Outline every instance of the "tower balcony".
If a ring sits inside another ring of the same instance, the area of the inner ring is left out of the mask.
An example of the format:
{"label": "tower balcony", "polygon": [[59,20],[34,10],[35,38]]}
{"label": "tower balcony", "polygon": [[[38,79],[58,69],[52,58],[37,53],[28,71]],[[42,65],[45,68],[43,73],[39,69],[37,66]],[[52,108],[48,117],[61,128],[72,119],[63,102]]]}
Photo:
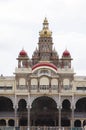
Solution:
{"label": "tower balcony", "polygon": [[62,74],[65,73],[70,73],[68,74],[73,73],[74,73],[74,69],[72,68],[64,67],[66,68],[58,68],[58,73]]}
{"label": "tower balcony", "polygon": [[34,85],[26,86],[22,85],[24,86],[20,85],[18,86],[16,86],[16,91],[26,92],[30,91],[28,92],[35,93],[40,92],[41,93],[45,93],[54,92],[58,92],[58,85]]}
{"label": "tower balcony", "polygon": [[16,68],[15,70],[15,74],[27,74],[32,72],[31,68],[29,67],[30,68],[25,68],[21,67],[23,68]]}

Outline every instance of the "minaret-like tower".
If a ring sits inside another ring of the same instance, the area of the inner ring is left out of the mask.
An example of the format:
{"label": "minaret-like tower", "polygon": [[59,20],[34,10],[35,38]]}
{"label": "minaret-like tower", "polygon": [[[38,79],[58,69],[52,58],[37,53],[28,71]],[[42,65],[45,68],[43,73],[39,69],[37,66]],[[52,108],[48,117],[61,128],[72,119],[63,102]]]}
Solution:
{"label": "minaret-like tower", "polygon": [[47,20],[46,17],[43,24],[43,28],[41,32],[40,30],[39,36],[40,35],[39,39],[39,43],[37,44],[39,44],[39,48],[40,60],[43,61],[49,61],[51,56],[52,48],[53,43],[52,42],[52,36],[51,38],[52,34],[52,33],[49,29],[48,25],[49,25]]}
{"label": "minaret-like tower", "polygon": [[17,57],[18,63],[18,68],[28,68],[29,64],[29,59],[27,54],[25,50],[23,49],[22,49],[19,54],[18,59]]}
{"label": "minaret-like tower", "polygon": [[31,62],[26,51],[23,49],[19,52],[19,54],[17,59],[18,61],[18,65],[15,70],[15,74],[16,84],[16,88],[19,89],[23,89],[23,90],[27,88],[28,88],[29,84],[29,80],[28,82],[29,78],[30,73],[31,75],[31,63],[29,62]]}
{"label": "minaret-like tower", "polygon": [[49,29],[49,24],[47,19],[45,17],[43,24],[43,29],[39,32],[39,36],[38,49],[36,49],[32,57],[32,59],[33,65],[39,62],[50,62],[56,65],[57,67],[58,63],[58,55],[56,51],[54,50],[56,49],[53,49],[52,34],[52,33]]}
{"label": "minaret-like tower", "polygon": [[67,49],[63,52],[61,60],[61,67],[64,68],[71,68],[71,61],[72,59],[69,51]]}

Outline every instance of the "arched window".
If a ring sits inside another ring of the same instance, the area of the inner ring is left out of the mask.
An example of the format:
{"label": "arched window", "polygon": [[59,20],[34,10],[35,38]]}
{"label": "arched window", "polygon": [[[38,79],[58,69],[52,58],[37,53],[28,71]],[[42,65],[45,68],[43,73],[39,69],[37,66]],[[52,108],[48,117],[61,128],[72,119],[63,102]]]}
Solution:
{"label": "arched window", "polygon": [[47,77],[44,77],[40,78],[40,85],[49,85],[49,79]]}
{"label": "arched window", "polygon": [[23,87],[26,83],[25,84],[25,79],[24,78],[20,78],[19,81],[19,85],[23,85]]}

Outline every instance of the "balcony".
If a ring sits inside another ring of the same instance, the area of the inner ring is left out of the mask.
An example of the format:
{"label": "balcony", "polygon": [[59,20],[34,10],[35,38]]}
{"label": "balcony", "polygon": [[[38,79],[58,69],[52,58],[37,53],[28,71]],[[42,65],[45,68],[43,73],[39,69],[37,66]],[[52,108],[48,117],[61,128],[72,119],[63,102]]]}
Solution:
{"label": "balcony", "polygon": [[28,74],[26,73],[31,73],[32,72],[31,68],[15,68],[15,74],[19,73],[23,74],[24,73]]}
{"label": "balcony", "polygon": [[58,86],[56,85],[42,85],[36,86],[38,85],[31,85],[30,87],[30,91],[33,92],[52,92],[56,91],[57,93],[58,89]]}
{"label": "balcony", "polygon": [[13,126],[15,127],[9,126],[0,126],[0,130],[85,130],[85,128],[81,127],[73,127],[75,128],[67,127],[60,127],[60,128],[57,126],[30,126],[32,127],[25,126],[21,126],[17,127]]}
{"label": "balcony", "polygon": [[50,91],[54,92],[57,92],[58,90],[58,85],[38,85],[40,86],[36,85],[32,85],[28,87],[29,86],[19,85],[16,87],[18,91],[22,91],[26,92],[24,91],[29,92],[27,91],[34,92],[52,92]]}
{"label": "balcony", "polygon": [[77,118],[86,118],[86,112],[74,112],[74,117]]}

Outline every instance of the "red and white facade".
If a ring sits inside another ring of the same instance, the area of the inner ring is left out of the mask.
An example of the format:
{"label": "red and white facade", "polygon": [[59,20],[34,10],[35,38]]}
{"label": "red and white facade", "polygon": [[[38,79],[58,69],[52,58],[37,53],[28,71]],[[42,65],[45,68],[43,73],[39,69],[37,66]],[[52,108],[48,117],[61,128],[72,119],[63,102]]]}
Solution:
{"label": "red and white facade", "polygon": [[13,77],[7,77],[1,76],[0,79],[0,125],[3,126],[14,126],[18,127],[23,126],[30,128],[34,126],[36,127],[40,126],[41,127],[45,126],[50,127],[55,127],[59,128],[64,127],[83,127],[86,123],[86,77],[75,76],[75,74],[73,68],[72,69],[71,64],[72,58],[70,53],[66,48],[64,51],[61,58],[59,58],[57,51],[53,48],[53,44],[52,33],[49,29],[49,25],[47,19],[45,18],[43,23],[43,27],[39,34],[38,46],[34,52],[33,51],[32,59],[28,58],[28,53],[23,49],[20,51],[17,59],[18,63],[18,65],[15,70],[15,76]]}

